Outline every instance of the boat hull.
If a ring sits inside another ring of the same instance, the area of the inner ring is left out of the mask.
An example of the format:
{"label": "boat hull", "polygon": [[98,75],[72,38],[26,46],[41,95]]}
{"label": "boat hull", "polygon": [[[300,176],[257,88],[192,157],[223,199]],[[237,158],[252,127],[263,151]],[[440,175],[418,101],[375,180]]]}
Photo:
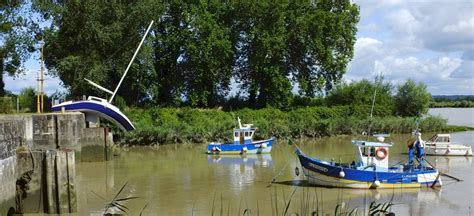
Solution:
{"label": "boat hull", "polygon": [[247,144],[219,144],[214,143],[208,144],[207,151],[208,154],[235,154],[233,155],[240,154],[255,154],[270,153],[271,150],[274,143],[275,139],[273,136],[272,138],[265,140],[255,141],[251,143]]}
{"label": "boat hull", "polygon": [[425,151],[427,155],[433,155],[452,156],[473,156],[472,149],[470,146],[455,144],[451,144],[453,145],[445,145],[427,146],[425,147]]}
{"label": "boat hull", "polygon": [[53,111],[58,112],[63,109],[66,111],[77,111],[92,115],[98,116],[106,119],[114,123],[122,129],[126,131],[130,131],[135,129],[133,125],[129,119],[116,107],[109,103],[105,102],[89,100],[83,101],[70,101],[55,105],[52,108]]}
{"label": "boat hull", "polygon": [[336,166],[329,162],[319,160],[308,157],[305,155],[298,149],[297,154],[303,169],[303,172],[309,183],[311,184],[329,187],[355,188],[362,189],[374,189],[397,188],[414,188],[440,186],[442,185],[441,179],[438,171],[434,169],[405,171],[405,172],[396,170],[390,171],[375,172],[373,171],[360,170],[352,168]]}

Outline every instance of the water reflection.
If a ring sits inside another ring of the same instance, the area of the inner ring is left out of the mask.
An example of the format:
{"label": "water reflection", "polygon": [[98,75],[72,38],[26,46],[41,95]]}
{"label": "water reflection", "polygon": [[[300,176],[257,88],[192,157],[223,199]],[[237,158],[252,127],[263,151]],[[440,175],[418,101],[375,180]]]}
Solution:
{"label": "water reflection", "polygon": [[272,167],[273,163],[272,162],[272,158],[271,154],[255,154],[251,155],[208,155],[208,161],[210,164],[231,165],[241,165],[249,167]]}
{"label": "water reflection", "polygon": [[433,165],[439,169],[444,172],[448,172],[451,170],[455,170],[459,169],[470,168],[472,165],[473,156],[434,156],[428,158],[433,164]]}

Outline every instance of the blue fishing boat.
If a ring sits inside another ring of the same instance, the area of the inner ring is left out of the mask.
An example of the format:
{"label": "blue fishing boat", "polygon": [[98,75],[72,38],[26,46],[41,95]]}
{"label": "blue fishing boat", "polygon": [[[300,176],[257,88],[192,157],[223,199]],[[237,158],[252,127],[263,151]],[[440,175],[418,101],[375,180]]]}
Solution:
{"label": "blue fishing boat", "polygon": [[256,130],[256,128],[252,127],[252,124],[246,124],[242,125],[238,117],[239,128],[235,128],[233,132],[233,138],[234,142],[226,144],[216,143],[212,143],[208,144],[207,149],[207,154],[254,154],[269,153],[271,150],[275,139],[274,137],[265,140],[253,141],[253,137]]}
{"label": "blue fishing boat", "polygon": [[418,151],[414,157],[413,148],[410,149],[409,156],[409,162],[405,164],[398,164],[393,166],[389,166],[389,149],[393,144],[384,142],[386,135],[376,135],[377,141],[352,140],[358,160],[351,163],[339,163],[321,160],[307,156],[298,147],[296,153],[302,166],[304,175],[310,184],[332,187],[357,188],[373,189],[378,188],[408,188],[421,187],[425,186],[430,187],[441,186],[442,184],[439,171],[433,167],[425,165],[424,161],[423,144],[421,133],[418,140],[415,144]]}

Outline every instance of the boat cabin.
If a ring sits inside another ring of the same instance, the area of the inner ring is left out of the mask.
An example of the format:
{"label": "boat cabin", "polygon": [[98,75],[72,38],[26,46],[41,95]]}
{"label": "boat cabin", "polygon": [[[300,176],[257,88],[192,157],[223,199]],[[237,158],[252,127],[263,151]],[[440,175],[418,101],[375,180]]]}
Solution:
{"label": "boat cabin", "polygon": [[426,144],[449,144],[451,143],[451,139],[450,134],[436,134],[427,141],[426,140]]}
{"label": "boat cabin", "polygon": [[356,154],[359,159],[359,164],[358,169],[384,171],[388,170],[389,163],[389,148],[392,147],[392,144],[384,143],[384,136],[378,136],[377,139],[380,142],[374,142],[357,140],[353,140],[352,143],[356,148]]}
{"label": "boat cabin", "polygon": [[233,135],[234,139],[234,143],[232,144],[251,144],[253,139],[253,136],[256,130],[256,128],[251,128],[252,124],[243,124],[245,125],[237,129],[236,127],[233,132],[235,133]]}

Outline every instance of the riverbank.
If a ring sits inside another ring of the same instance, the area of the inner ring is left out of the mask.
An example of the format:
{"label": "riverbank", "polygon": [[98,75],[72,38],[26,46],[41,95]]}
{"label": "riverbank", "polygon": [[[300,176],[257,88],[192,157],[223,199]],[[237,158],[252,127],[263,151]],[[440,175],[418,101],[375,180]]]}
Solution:
{"label": "riverbank", "polygon": [[370,129],[374,133],[408,133],[417,128],[425,132],[447,132],[471,130],[472,128],[465,126],[449,126],[446,119],[439,116],[429,116],[422,118],[385,116],[387,117],[376,116],[372,119],[365,115],[357,113],[354,109],[348,106],[340,106],[336,107],[309,107],[286,111],[270,108],[254,110],[250,109],[243,109],[233,112],[227,112],[217,109],[168,108],[138,109],[126,109],[125,113],[134,123],[137,129],[130,133],[122,134],[122,143],[133,145],[146,145],[174,143],[230,142],[232,128],[237,127],[236,117],[240,117],[243,123],[251,123],[258,128],[255,139],[263,139],[273,136],[277,138],[289,138],[320,137],[347,134],[359,134]]}

